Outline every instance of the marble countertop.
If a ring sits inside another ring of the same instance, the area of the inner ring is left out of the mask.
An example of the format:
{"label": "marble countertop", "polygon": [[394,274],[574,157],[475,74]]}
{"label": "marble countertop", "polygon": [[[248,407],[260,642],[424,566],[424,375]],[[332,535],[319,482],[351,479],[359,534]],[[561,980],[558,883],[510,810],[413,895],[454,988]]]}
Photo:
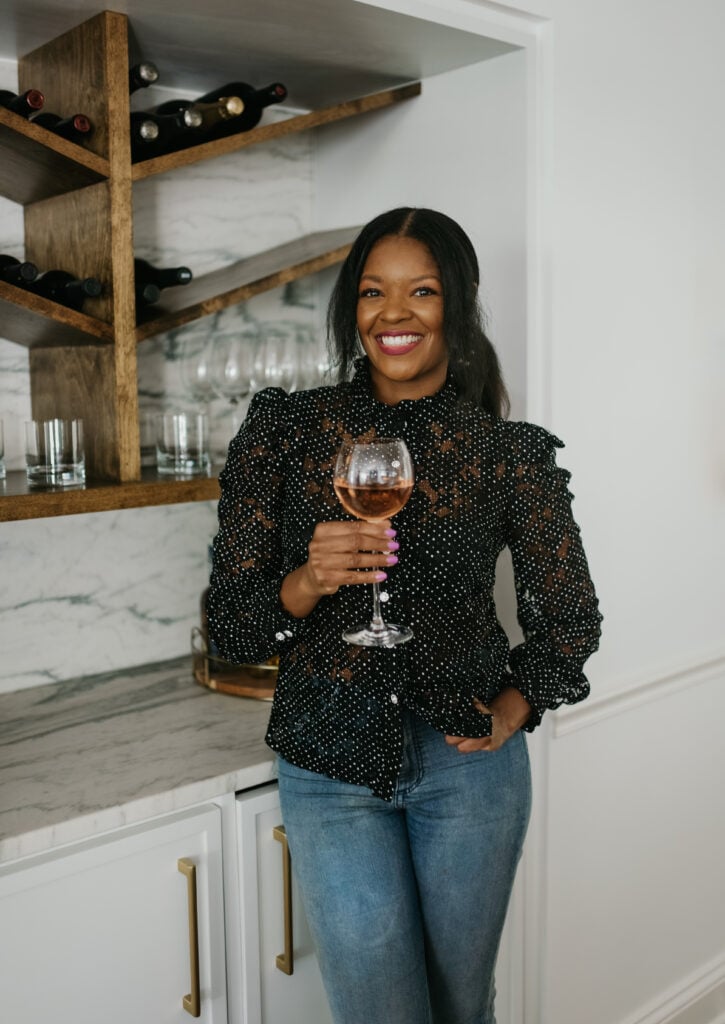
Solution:
{"label": "marble countertop", "polygon": [[268,781],[274,777],[273,754],[263,741],[271,703],[213,693],[195,683],[188,656],[152,665],[22,690],[0,696],[0,864]]}

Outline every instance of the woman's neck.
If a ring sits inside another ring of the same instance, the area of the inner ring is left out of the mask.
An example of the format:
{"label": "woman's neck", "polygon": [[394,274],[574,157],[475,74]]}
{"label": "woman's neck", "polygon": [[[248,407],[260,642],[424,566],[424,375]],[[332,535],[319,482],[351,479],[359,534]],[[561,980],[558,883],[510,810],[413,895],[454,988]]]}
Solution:
{"label": "woman's neck", "polygon": [[415,400],[436,394],[444,386],[447,376],[447,364],[435,367],[430,373],[412,380],[404,380],[398,381],[381,374],[373,365],[369,363],[371,387],[373,394],[377,401],[387,405],[395,405],[404,400]]}

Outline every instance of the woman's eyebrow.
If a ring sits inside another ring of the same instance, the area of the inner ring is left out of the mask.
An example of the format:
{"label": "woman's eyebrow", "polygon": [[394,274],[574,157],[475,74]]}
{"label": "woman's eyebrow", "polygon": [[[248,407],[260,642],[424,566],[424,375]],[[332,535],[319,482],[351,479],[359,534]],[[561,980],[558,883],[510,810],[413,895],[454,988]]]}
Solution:
{"label": "woman's eyebrow", "polygon": [[[429,279],[440,281],[440,278],[434,272],[429,274],[426,274],[410,279],[410,282],[413,283]],[[367,273],[361,275],[360,280],[368,280],[376,282],[380,282],[384,279],[379,276]]]}

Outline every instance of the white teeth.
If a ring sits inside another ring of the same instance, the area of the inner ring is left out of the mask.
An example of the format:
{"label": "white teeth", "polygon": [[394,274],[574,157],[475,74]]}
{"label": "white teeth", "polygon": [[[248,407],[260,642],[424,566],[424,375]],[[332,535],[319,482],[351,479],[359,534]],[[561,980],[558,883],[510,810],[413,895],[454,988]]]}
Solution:
{"label": "white teeth", "polygon": [[416,334],[412,334],[408,335],[397,335],[393,336],[383,335],[377,337],[380,343],[387,347],[400,347],[416,343],[419,341],[421,336]]}

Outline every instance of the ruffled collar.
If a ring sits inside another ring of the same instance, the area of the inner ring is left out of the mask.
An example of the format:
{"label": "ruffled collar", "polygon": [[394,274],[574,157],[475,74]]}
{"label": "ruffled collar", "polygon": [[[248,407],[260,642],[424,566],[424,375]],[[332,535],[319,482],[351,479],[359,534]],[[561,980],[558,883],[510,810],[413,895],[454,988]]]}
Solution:
{"label": "ruffled collar", "polygon": [[449,367],[445,382],[439,390],[433,394],[416,399],[404,399],[392,406],[380,401],[375,397],[372,386],[369,360],[367,356],[360,356],[354,362],[355,371],[351,381],[352,392],[356,399],[364,401],[375,413],[393,409],[412,415],[421,416],[439,415],[454,405],[457,399],[457,389]]}

